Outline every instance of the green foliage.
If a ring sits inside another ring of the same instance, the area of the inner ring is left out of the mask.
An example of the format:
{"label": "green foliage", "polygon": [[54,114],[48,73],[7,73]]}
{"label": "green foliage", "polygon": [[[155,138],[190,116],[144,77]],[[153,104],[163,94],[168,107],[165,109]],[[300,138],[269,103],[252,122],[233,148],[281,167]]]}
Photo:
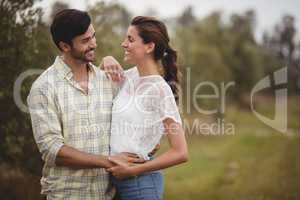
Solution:
{"label": "green foliage", "polygon": [[97,52],[97,63],[101,60],[103,56],[112,55],[118,59],[116,60],[123,61],[123,50],[120,43],[124,40],[127,29],[130,23],[131,18],[131,14],[121,5],[112,3],[113,4],[107,4],[103,2],[99,2],[91,8],[90,7],[88,11],[92,18],[94,28],[95,28],[98,47]]}
{"label": "green foliage", "polygon": [[[35,1],[3,1],[0,5],[1,14],[0,35],[1,39],[0,43],[1,51],[0,49],[1,74],[0,83],[1,87],[0,98],[1,121],[0,134],[0,160],[4,160],[9,162],[14,165],[22,165],[29,170],[38,172],[40,169],[36,168],[40,165],[37,149],[33,140],[29,116],[20,110],[15,103],[13,95],[13,89],[15,81],[20,74],[28,69],[45,67],[53,57],[53,53],[49,47],[49,36],[47,27],[41,22],[41,10],[32,7]],[[24,101],[28,93],[32,80],[26,80],[21,89],[21,95]]]}
{"label": "green foliage", "polygon": [[290,15],[285,15],[279,23],[274,27],[274,31],[271,33],[265,33],[264,36],[263,47],[271,54],[276,58],[277,63],[280,63],[281,66],[288,66],[288,81],[289,79],[288,85],[290,94],[294,94],[297,93],[300,86],[299,82],[300,72],[300,45],[296,43],[296,33],[297,33],[295,25],[295,18]]}
{"label": "green foliage", "polygon": [[[183,17],[179,18],[178,25],[175,32],[174,43],[178,49],[180,58],[180,62],[184,72],[189,68],[191,75],[191,84],[192,88],[203,81],[209,81],[217,85],[223,82],[227,83],[232,80],[236,85],[231,89],[231,95],[238,104],[245,105],[243,95],[249,93],[257,81],[280,66],[277,61],[276,56],[269,54],[266,48],[264,48],[255,41],[254,33],[255,17],[255,12],[251,10],[239,15],[235,14],[232,15],[229,22],[224,22],[221,12],[215,12],[202,19],[198,19],[188,26],[180,26]],[[203,95],[208,91],[202,90]],[[204,101],[199,103],[205,104]]]}

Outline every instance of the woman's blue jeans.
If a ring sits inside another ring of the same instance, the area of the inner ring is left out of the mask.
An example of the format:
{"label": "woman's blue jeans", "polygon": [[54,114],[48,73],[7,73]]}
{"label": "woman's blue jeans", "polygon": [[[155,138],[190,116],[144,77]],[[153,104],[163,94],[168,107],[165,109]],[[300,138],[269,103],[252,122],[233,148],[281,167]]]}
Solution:
{"label": "woman's blue jeans", "polygon": [[120,200],[162,200],[163,196],[163,176],[161,172],[159,171],[155,171],[151,172],[147,172],[136,177],[119,180],[114,177],[112,177],[112,182],[116,188],[117,192],[117,199]]}

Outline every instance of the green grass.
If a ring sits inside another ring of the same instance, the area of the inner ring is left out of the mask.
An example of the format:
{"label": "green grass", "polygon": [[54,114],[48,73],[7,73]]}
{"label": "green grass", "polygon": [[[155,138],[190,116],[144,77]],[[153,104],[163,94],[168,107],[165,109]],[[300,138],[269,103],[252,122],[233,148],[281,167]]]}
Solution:
{"label": "green grass", "polygon": [[[235,124],[235,134],[226,136],[212,136],[197,134],[188,135],[187,138],[189,149],[189,161],[184,164],[164,170],[165,178],[165,190],[164,199],[171,200],[194,200],[198,199],[211,200],[296,200],[300,199],[300,137],[296,133],[300,131],[299,122],[299,113],[300,109],[294,104],[289,106],[288,117],[288,134],[283,134],[266,126],[261,122],[249,111],[242,111],[235,107],[230,107],[226,115],[226,120]],[[166,140],[164,137],[161,152],[167,147]],[[262,109],[268,114],[272,113],[271,108]]]}
{"label": "green grass", "polygon": [[[300,127],[299,119],[300,115],[299,98],[289,99],[288,112],[288,134],[283,134],[267,126],[261,122],[248,110],[242,110],[235,106],[228,106],[225,114],[226,122],[232,122],[235,126],[235,135],[205,135],[198,132],[187,134],[187,138],[189,150],[189,160],[187,163],[164,170],[165,178],[165,188],[164,199],[169,200],[285,200],[300,200],[300,139],[299,135]],[[26,174],[19,170],[13,170],[0,165],[0,181],[1,195],[13,194],[13,197],[7,199],[33,200],[38,199],[40,189],[39,182],[39,177]],[[275,112],[271,109],[273,104],[258,104],[257,110],[262,113],[270,117]],[[199,118],[204,121],[211,123],[212,119],[202,116],[198,116],[194,114],[193,116],[186,115],[186,121],[191,123],[194,119]],[[159,153],[162,153],[167,147],[166,137],[162,142],[162,147]]]}

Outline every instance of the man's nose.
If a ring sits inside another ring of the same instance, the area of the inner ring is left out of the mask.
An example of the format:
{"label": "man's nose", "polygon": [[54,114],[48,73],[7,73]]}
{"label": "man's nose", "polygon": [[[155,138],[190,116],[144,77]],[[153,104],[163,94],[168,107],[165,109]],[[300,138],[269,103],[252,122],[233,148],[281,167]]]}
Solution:
{"label": "man's nose", "polygon": [[89,48],[96,48],[97,46],[97,44],[96,39],[92,39],[89,46],[91,47]]}

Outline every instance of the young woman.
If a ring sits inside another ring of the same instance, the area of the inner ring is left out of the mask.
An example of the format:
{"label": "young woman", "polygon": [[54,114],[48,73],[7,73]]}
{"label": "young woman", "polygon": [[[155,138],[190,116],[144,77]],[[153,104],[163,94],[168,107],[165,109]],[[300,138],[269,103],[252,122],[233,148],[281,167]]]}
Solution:
{"label": "young woman", "polygon": [[[177,96],[178,70],[176,63],[177,57],[176,51],[171,48],[169,44],[169,38],[166,27],[161,21],[151,17],[138,16],[133,19],[128,29],[126,37],[122,45],[125,51],[124,61],[137,66],[125,72],[125,79],[117,96],[113,102],[113,107],[111,131],[111,156],[108,158],[117,165],[109,169],[113,176],[113,182],[116,187],[119,196],[121,200],[135,200],[139,199],[148,200],[162,199],[163,191],[163,176],[159,170],[182,163],[187,161],[188,151],[181,120],[176,103],[175,96]],[[153,159],[147,155],[150,153],[159,142],[165,132],[170,145],[169,149],[161,155]],[[121,152],[128,152],[136,154],[148,161],[141,164],[128,164],[115,155]],[[163,77],[160,73],[161,68],[163,69]]]}

